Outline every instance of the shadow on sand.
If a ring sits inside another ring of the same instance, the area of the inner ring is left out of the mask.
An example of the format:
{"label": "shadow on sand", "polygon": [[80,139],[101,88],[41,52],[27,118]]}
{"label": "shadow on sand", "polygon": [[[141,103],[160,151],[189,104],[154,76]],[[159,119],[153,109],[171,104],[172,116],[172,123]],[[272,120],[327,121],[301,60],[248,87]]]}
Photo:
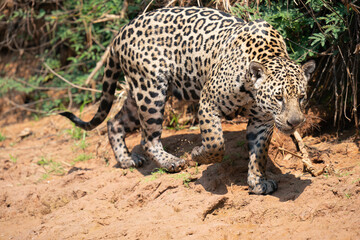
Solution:
{"label": "shadow on sand", "polygon": [[[211,164],[203,171],[201,176],[193,183],[202,185],[206,191],[210,192],[217,195],[223,195],[228,193],[228,188],[233,185],[242,186],[246,189],[247,187],[248,154],[246,138],[246,131],[229,132],[225,131],[224,133],[226,148],[225,156],[223,162],[219,163]],[[294,200],[299,197],[306,187],[311,184],[311,179],[301,179],[290,173],[282,174],[280,169],[269,160],[267,164],[267,172],[268,178],[275,180],[278,184],[278,190],[271,195],[279,198],[280,201]],[[178,157],[182,156],[185,154],[191,154],[192,148],[201,144],[201,139],[200,134],[190,134],[173,135],[162,139],[163,146],[166,151]],[[155,163],[149,161],[137,170],[145,176],[150,175],[157,167]],[[133,147],[134,152],[144,155],[143,151],[140,145]]]}

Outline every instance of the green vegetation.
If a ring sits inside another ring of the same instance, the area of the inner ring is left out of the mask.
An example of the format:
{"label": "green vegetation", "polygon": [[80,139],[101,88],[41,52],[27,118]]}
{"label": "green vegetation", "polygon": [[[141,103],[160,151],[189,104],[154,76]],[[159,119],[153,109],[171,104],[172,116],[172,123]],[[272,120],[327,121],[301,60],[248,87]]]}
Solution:
{"label": "green vegetation", "polygon": [[17,157],[16,157],[11,154],[9,154],[10,161],[13,163],[16,163],[17,161]]}
{"label": "green vegetation", "polygon": [[316,82],[309,82],[312,88],[309,94],[309,98],[312,105],[322,106],[325,109],[324,114],[332,118],[334,126],[339,130],[346,122],[351,122],[356,126],[357,136],[359,131],[358,120],[358,79],[360,79],[360,73],[357,69],[360,63],[359,50],[358,26],[360,22],[360,16],[359,7],[353,3],[347,2],[323,0],[306,0],[302,1],[260,1],[259,5],[254,1],[250,1],[249,6],[243,6],[237,3],[232,9],[234,14],[248,20],[252,20],[261,18],[266,20],[279,31],[286,41],[288,51],[291,57],[298,62],[302,62],[309,58],[315,59],[317,63]]}
{"label": "green vegetation", "polygon": [[110,164],[110,160],[106,157],[104,157],[105,165],[105,166],[109,166]]}
{"label": "green vegetation", "polygon": [[89,160],[93,158],[93,155],[91,154],[87,154],[83,153],[79,155],[73,160],[73,164],[78,163],[76,162],[81,162]]}
{"label": "green vegetation", "polygon": [[[98,0],[80,1],[69,0],[50,3],[38,0],[34,0],[33,4],[23,4],[14,2],[12,7],[6,9],[8,14],[0,14],[0,23],[6,25],[4,37],[0,37],[0,47],[16,53],[36,55],[41,69],[37,74],[27,79],[14,77],[10,78],[6,76],[5,72],[0,72],[0,96],[14,90],[28,94],[34,102],[38,101],[35,107],[47,112],[53,109],[64,110],[64,103],[69,101],[69,94],[64,94],[60,99],[51,99],[46,90],[60,90],[65,89],[69,86],[50,71],[45,65],[66,79],[71,79],[72,84],[83,85],[88,75],[94,68],[114,36],[120,29],[141,11],[140,0],[133,1],[129,4],[123,0]],[[99,93],[92,95],[90,92],[72,88],[71,93],[72,101],[78,104],[100,97]],[[94,75],[94,79],[101,79],[102,71]],[[10,27],[16,25],[17,27]]]}
{"label": "green vegetation", "polygon": [[38,121],[39,119],[39,115],[34,113],[32,114],[32,118],[34,121]]}
{"label": "green vegetation", "polygon": [[82,130],[81,128],[77,127],[74,125],[73,124],[73,128],[67,130],[67,132],[71,137],[72,139],[79,140],[85,140],[85,138],[87,135],[86,131]]}
{"label": "green vegetation", "polygon": [[58,176],[64,175],[65,171],[61,163],[54,161],[43,156],[42,156],[40,160],[36,163],[40,166],[42,166],[45,171],[45,172],[42,177],[42,179],[47,179],[49,176],[54,175],[60,175]]}
{"label": "green vegetation", "polygon": [[179,122],[180,118],[182,114],[183,113],[177,114],[172,111],[170,111],[171,119],[167,127],[167,129],[175,130],[179,130],[184,129],[186,124],[182,125]]}
{"label": "green vegetation", "polygon": [[180,115],[178,114],[176,114],[172,112],[172,117],[170,122],[169,125],[168,129],[175,129],[175,130],[179,129],[180,125],[179,127],[179,119]]}
{"label": "green vegetation", "polygon": [[354,184],[355,183],[360,183],[360,178],[358,178],[354,180],[353,181],[352,183]]}
{"label": "green vegetation", "polygon": [[[70,129],[67,129],[66,132],[70,135],[72,139],[77,140],[74,144],[76,148],[78,148],[82,150],[85,150],[88,145],[87,141],[86,143],[86,138],[88,135],[86,131],[76,126],[74,125],[76,124],[71,124],[74,126]],[[84,102],[80,107],[80,118],[84,107],[87,102]],[[75,151],[74,148],[73,151]]]}
{"label": "green vegetation", "polygon": [[347,24],[345,20],[350,14],[347,10],[345,5],[340,3],[335,3],[323,0],[309,0],[304,4],[299,4],[294,1],[279,1],[270,3],[264,1],[259,5],[259,9],[255,2],[248,7],[237,4],[232,9],[235,14],[244,19],[252,20],[259,19],[264,19],[277,29],[286,40],[289,53],[292,58],[299,62],[303,62],[308,57],[313,57],[335,44],[341,35],[345,33],[347,29]]}
{"label": "green vegetation", "polygon": [[159,176],[167,173],[166,169],[162,168],[156,168],[154,172],[150,173],[153,175],[158,175]]}
{"label": "green vegetation", "polygon": [[87,148],[89,144],[86,142],[85,138],[81,139],[80,141],[76,142],[75,141],[75,146],[81,149],[81,150],[85,150],[86,148],[86,146]]}
{"label": "green vegetation", "polygon": [[[183,173],[170,174],[169,177],[176,179],[181,179],[185,187],[189,187],[189,183],[192,181],[191,176],[191,174],[187,172],[181,172]],[[157,179],[163,175],[168,173],[167,172],[166,169],[160,168],[156,168],[154,172],[151,173],[151,175],[144,178],[144,182],[148,182],[153,181]],[[196,168],[196,172],[195,174],[199,173],[197,172],[199,171],[197,165]]]}
{"label": "green vegetation", "polygon": [[230,156],[228,155],[226,155],[223,157],[223,161],[229,161],[230,160]]}
{"label": "green vegetation", "polygon": [[199,173],[199,167],[197,162],[196,161],[195,165],[194,169],[195,167],[195,174],[194,172],[195,175]]}
{"label": "green vegetation", "polygon": [[[49,2],[36,0],[31,5],[12,0],[12,6],[5,4],[0,15],[0,24],[5,27],[0,38],[0,50],[26,58],[35,59],[34,73],[25,79],[17,76],[8,76],[5,71],[0,72],[0,96],[16,91],[26,93],[28,106],[42,114],[58,110],[63,110],[72,105],[92,102],[99,98],[100,94],[71,87],[58,77],[62,76],[78,86],[91,85],[91,88],[101,89],[102,70],[97,71],[93,77],[95,81],[86,83],[87,77],[95,68],[115,34],[126,24],[145,9],[146,5],[150,3],[148,11],[167,5],[173,1],[151,1],[99,0],[80,1],[69,0]],[[346,122],[350,122],[358,128],[359,116],[358,80],[360,76],[358,69],[360,63],[359,50],[360,41],[358,37],[360,14],[358,2],[321,0],[285,1],[249,0],[251,1],[239,1],[230,8],[231,13],[248,21],[262,18],[272,24],[284,37],[290,55],[296,62],[302,62],[310,58],[315,59],[317,63],[316,81],[310,81],[311,89],[308,95],[312,105],[320,105],[336,127],[340,129]],[[224,1],[200,0],[204,7],[226,6],[218,3]],[[179,130],[179,116],[174,114],[171,118],[170,127]],[[171,5],[179,4],[186,5],[194,1],[177,1]],[[62,92],[56,98],[52,97],[53,91]],[[120,81],[124,81],[122,75]]]}
{"label": "green vegetation", "polygon": [[237,141],[236,145],[238,146],[236,147],[243,147],[245,145],[246,141]]}
{"label": "green vegetation", "polygon": [[5,140],[6,139],[6,135],[5,137],[0,131],[0,142]]}
{"label": "green vegetation", "polygon": [[235,163],[234,154],[232,154],[232,158],[230,155],[225,155],[223,158],[223,159],[222,163],[231,165],[232,167]]}
{"label": "green vegetation", "polygon": [[166,170],[167,169],[160,168],[156,168],[154,172],[152,172],[150,176],[149,176],[144,179],[146,181],[144,182],[152,181],[158,178],[162,175],[167,173]]}
{"label": "green vegetation", "polygon": [[186,172],[184,173],[173,174],[175,175],[171,176],[176,179],[182,179],[183,183],[184,186],[188,188],[189,188],[189,184],[191,181],[191,174]]}
{"label": "green vegetation", "polygon": [[344,193],[345,197],[348,199],[350,199],[352,195],[351,193]]}
{"label": "green vegetation", "polygon": [[348,172],[336,171],[335,174],[337,177],[346,177],[354,174],[354,172]]}

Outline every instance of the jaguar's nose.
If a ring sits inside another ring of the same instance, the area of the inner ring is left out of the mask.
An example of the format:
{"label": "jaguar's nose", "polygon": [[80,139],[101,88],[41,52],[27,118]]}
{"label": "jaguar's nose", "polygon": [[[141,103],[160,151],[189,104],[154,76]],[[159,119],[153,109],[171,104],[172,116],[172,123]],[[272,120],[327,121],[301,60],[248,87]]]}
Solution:
{"label": "jaguar's nose", "polygon": [[290,127],[295,128],[299,126],[299,125],[305,121],[305,120],[304,116],[294,116],[290,117],[287,121],[287,123]]}

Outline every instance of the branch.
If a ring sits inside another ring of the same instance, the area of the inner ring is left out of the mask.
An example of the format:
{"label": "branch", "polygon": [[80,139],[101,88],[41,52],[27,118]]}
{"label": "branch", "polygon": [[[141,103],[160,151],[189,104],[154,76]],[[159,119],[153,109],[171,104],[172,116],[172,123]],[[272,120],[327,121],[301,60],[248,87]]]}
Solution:
{"label": "branch", "polygon": [[102,18],[96,20],[91,23],[98,23],[103,22],[110,21],[118,19],[122,19],[122,16],[111,14],[104,14],[106,15]]}
{"label": "branch", "polygon": [[42,87],[36,86],[21,80],[16,78],[13,78],[13,80],[28,86],[34,89],[39,90],[63,90],[67,88],[64,87]]}
{"label": "branch", "polygon": [[111,47],[107,47],[106,51],[105,52],[101,58],[100,61],[97,62],[96,66],[90,74],[85,82],[85,85],[88,85],[96,73],[103,65],[107,58],[109,54],[110,48]]}
{"label": "branch", "polygon": [[128,6],[129,4],[127,0],[125,0],[123,1],[122,10],[120,12],[120,16],[122,19],[127,17]]}
{"label": "branch", "polygon": [[169,7],[176,1],[174,0],[173,0],[169,2],[165,7]]}
{"label": "branch", "polygon": [[304,165],[306,171],[308,171],[311,175],[315,177],[321,175],[324,171],[324,169],[320,170],[316,170],[312,164],[310,158],[309,160],[309,155],[305,147],[305,145],[298,131],[295,131],[294,134],[293,134],[298,144],[300,151],[302,154],[302,155],[301,159]]}
{"label": "branch", "polygon": [[288,153],[298,158],[302,159],[303,157],[293,152],[281,147],[278,147],[278,150]]}
{"label": "branch", "polygon": [[[14,102],[7,98],[6,97],[7,102],[12,105],[16,107],[16,108],[20,108],[20,109],[28,111],[37,113],[46,114],[47,112],[39,110],[32,109],[30,108],[24,107],[24,105],[20,105]],[[10,109],[13,110],[15,109]]]}
{"label": "branch", "polygon": [[[153,0],[151,0],[144,10],[143,13],[144,14],[153,2]],[[172,3],[171,1],[167,6]]]}
{"label": "branch", "polygon": [[52,69],[44,62],[43,65],[52,73],[56,76],[63,81],[67,83],[71,86],[75,88],[81,89],[82,90],[96,92],[100,92],[101,94],[101,91],[99,90],[88,88],[82,87],[74,84],[67,80],[63,77],[57,73]]}

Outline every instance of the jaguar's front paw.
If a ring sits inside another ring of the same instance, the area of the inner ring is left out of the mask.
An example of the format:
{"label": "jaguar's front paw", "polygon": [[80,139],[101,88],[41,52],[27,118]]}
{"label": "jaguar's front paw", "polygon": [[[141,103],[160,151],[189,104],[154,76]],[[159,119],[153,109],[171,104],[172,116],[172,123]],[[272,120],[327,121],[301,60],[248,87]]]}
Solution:
{"label": "jaguar's front paw", "polygon": [[192,160],[200,164],[207,164],[207,162],[205,158],[203,156],[202,151],[203,153],[202,146],[197,146],[195,147],[194,147],[191,153]]}
{"label": "jaguar's front paw", "polygon": [[186,167],[186,163],[184,159],[181,159],[168,153],[164,151],[162,151],[160,155],[159,153],[157,157],[153,159],[159,168],[163,168],[167,170],[166,171],[173,173],[174,172],[178,172],[185,168]]}
{"label": "jaguar's front paw", "polygon": [[252,193],[260,195],[265,195],[270,194],[274,192],[278,189],[278,186],[276,182],[272,180],[268,180],[262,179],[255,183],[249,183],[249,192]]}
{"label": "jaguar's front paw", "polygon": [[133,152],[130,158],[130,156],[126,156],[118,157],[117,160],[118,162],[116,166],[122,168],[127,169],[125,168],[137,167],[135,168],[141,167],[146,160],[144,157],[138,154],[134,153]]}
{"label": "jaguar's front paw", "polygon": [[223,153],[210,153],[206,152],[204,147],[202,146],[197,146],[192,150],[191,157],[192,155],[192,160],[200,164],[208,164],[212,163],[221,162],[222,160]]}

